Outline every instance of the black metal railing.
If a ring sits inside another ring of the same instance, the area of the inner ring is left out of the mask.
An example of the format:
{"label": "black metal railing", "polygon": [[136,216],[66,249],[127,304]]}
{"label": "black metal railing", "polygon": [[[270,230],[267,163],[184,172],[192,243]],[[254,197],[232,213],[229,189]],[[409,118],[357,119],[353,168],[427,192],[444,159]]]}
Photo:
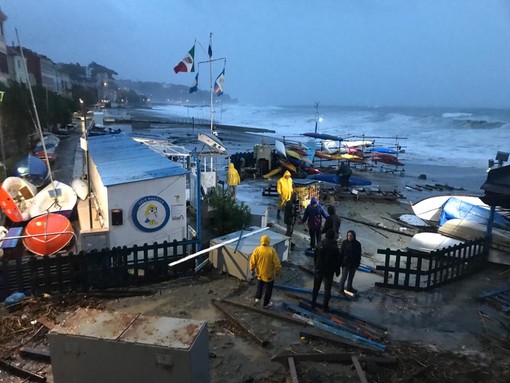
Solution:
{"label": "black metal railing", "polygon": [[170,242],[144,244],[143,246],[121,247],[77,253],[59,254],[41,257],[32,255],[26,256],[19,254],[12,258],[3,257],[0,267],[0,300],[15,292],[38,295],[44,293],[75,291],[87,291],[91,289],[103,289],[155,283],[177,277],[194,269],[194,260],[186,262],[170,269],[167,264],[196,252],[198,240],[187,240]]}
{"label": "black metal railing", "polygon": [[377,282],[375,286],[419,291],[431,289],[449,283],[478,271],[487,264],[489,245],[488,239],[483,238],[428,253],[385,249],[379,249],[377,253],[385,255],[384,264],[376,269],[383,272],[383,282]]}

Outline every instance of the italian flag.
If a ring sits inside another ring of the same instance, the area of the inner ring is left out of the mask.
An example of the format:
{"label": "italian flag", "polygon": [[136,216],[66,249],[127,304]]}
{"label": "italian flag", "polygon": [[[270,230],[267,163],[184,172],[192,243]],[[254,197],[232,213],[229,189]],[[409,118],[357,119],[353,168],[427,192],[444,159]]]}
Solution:
{"label": "italian flag", "polygon": [[195,45],[194,45],[187,54],[178,65],[176,65],[173,69],[175,73],[184,72],[194,72],[194,57]]}

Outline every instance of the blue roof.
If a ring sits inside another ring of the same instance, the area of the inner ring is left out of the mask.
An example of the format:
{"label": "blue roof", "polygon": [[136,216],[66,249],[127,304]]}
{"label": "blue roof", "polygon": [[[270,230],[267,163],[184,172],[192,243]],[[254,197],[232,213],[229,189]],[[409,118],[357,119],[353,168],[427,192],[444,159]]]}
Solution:
{"label": "blue roof", "polygon": [[180,165],[155,152],[144,144],[136,141],[123,133],[98,136],[88,137],[89,154],[98,171],[104,185],[109,186],[182,175],[190,172]]}

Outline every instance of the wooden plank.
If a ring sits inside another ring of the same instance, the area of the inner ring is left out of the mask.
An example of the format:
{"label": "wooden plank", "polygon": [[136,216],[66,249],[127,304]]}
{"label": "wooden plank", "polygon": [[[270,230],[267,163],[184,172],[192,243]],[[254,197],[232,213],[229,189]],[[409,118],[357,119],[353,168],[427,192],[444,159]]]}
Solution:
{"label": "wooden plank", "polygon": [[368,383],[366,376],[361,366],[357,357],[353,355],[351,358],[357,373],[360,379],[360,382],[363,383]]}
{"label": "wooden plank", "polygon": [[291,378],[291,382],[294,383],[299,383],[298,380],[297,373],[293,357],[289,357],[288,360],[289,367]]}

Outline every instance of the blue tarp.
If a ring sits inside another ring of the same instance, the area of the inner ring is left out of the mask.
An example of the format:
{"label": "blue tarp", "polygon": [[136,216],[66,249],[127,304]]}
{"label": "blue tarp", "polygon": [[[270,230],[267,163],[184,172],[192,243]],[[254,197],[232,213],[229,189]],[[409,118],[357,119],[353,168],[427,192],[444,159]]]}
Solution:
{"label": "blue tarp", "polygon": [[[450,197],[443,205],[439,223],[439,227],[443,225],[447,221],[451,219],[463,219],[468,221],[475,222],[485,225],[487,225],[490,213],[490,210],[487,208],[471,204],[454,197]],[[510,230],[510,222],[502,215],[498,213],[495,213],[493,224],[495,227],[506,230]]]}

